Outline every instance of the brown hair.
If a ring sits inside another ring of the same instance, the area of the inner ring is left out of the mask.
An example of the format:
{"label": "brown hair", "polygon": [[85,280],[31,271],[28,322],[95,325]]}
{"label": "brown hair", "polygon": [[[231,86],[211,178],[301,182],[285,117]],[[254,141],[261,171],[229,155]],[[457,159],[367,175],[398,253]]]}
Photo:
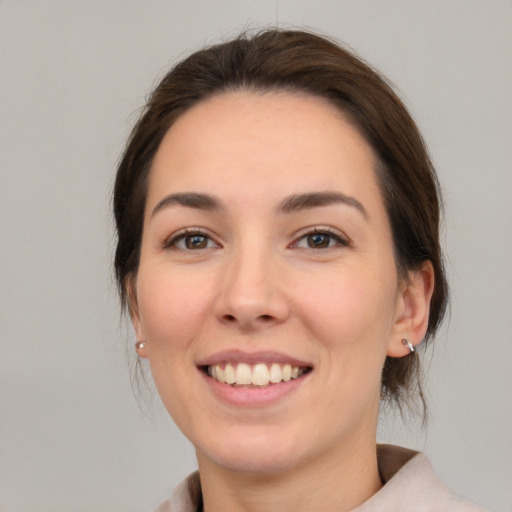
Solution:
{"label": "brown hair", "polygon": [[[127,302],[126,280],[136,275],[139,261],[147,183],[153,159],[165,134],[178,117],[194,105],[213,95],[234,90],[242,90],[258,92],[277,91],[301,92],[326,99],[348,116],[374,150],[378,163],[376,171],[392,228],[396,263],[400,276],[405,277],[408,270],[417,270],[427,260],[432,263],[435,275],[435,285],[430,307],[430,316],[424,344],[431,338],[443,318],[448,294],[439,239],[440,196],[437,178],[420,133],[405,107],[385,79],[352,53],[325,37],[302,31],[270,29],[253,35],[243,34],[231,41],[206,48],[193,54],[174,67],[163,79],[148,99],[145,109],[132,132],[118,169],[113,199],[118,241],[115,257],[115,270],[123,307]],[[419,358],[415,353],[403,358],[387,358],[382,375],[382,396],[393,400],[399,405],[416,390],[424,404],[419,377]]]}

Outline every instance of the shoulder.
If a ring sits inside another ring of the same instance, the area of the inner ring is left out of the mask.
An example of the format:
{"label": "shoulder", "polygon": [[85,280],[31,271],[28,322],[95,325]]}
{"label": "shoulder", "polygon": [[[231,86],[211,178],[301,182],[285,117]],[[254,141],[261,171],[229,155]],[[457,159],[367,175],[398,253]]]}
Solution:
{"label": "shoulder", "polygon": [[174,489],[171,497],[158,506],[153,512],[196,512],[198,509],[202,501],[201,487],[198,473],[197,471],[191,474]]}
{"label": "shoulder", "polygon": [[485,512],[480,507],[453,495],[448,488],[436,474],[428,459],[424,454],[392,445],[378,445],[378,458],[381,475],[384,485],[381,490],[360,506],[353,512],[382,512],[392,510],[396,512],[408,512],[412,510],[419,512]]}

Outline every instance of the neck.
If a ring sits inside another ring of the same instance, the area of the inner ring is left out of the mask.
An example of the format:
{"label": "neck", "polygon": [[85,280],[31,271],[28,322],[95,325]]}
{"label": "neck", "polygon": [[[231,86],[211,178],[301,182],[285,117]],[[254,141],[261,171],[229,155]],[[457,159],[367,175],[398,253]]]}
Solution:
{"label": "neck", "polygon": [[297,512],[316,510],[341,512],[352,510],[375,494],[382,486],[378,469],[375,443],[354,443],[342,449],[332,450],[313,460],[305,461],[290,470],[270,474],[234,472],[218,466],[214,463],[198,455],[205,512],[220,510],[226,512],[255,511],[280,512],[284,510],[293,510]]}

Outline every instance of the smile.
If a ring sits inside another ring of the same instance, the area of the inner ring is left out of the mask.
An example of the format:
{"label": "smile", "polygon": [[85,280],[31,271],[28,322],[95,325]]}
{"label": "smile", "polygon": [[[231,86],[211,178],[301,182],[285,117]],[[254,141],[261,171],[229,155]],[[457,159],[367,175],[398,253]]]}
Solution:
{"label": "smile", "polygon": [[227,384],[234,387],[265,387],[299,378],[306,373],[311,371],[311,367],[296,366],[288,363],[282,364],[276,362],[271,364],[263,363],[252,364],[227,362],[229,363],[210,365],[205,368],[207,374],[212,378],[219,382]]}

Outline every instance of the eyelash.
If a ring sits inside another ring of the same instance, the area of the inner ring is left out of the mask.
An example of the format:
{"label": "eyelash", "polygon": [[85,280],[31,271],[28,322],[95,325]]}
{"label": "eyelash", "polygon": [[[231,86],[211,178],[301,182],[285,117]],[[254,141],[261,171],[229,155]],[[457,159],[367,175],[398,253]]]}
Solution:
{"label": "eyelash", "polygon": [[186,244],[187,238],[192,237],[201,237],[205,239],[207,246],[211,241],[217,247],[221,246],[216,242],[213,239],[209,234],[199,229],[193,228],[185,228],[164,241],[161,248],[168,249],[175,249],[185,251],[191,251],[203,249],[209,249],[213,247],[196,247],[195,249],[190,247],[179,247],[178,245],[182,240]]}
{"label": "eyelash", "polygon": [[[323,227],[316,227],[306,232],[296,239],[289,247],[300,249],[327,250],[337,246],[349,246],[350,242],[338,233],[329,228]],[[200,229],[192,228],[185,228],[164,241],[162,244],[162,249],[175,249],[185,251],[190,251],[208,249],[214,248],[209,243],[215,244],[215,247],[221,247],[211,236]],[[183,241],[186,244],[188,237],[199,237],[204,239],[206,246],[202,247],[180,247],[178,244]],[[308,238],[317,235],[326,236],[328,239],[328,245],[325,247],[315,247],[309,246],[309,242]],[[308,247],[300,247],[299,243],[305,239]]]}
{"label": "eyelash", "polygon": [[[316,227],[308,231],[295,240],[290,246],[302,249],[325,250],[333,248],[337,246],[350,246],[350,243],[347,238],[344,237],[330,228],[322,227]],[[305,239],[307,244],[308,238],[317,235],[322,235],[328,237],[329,241],[327,247],[312,247],[308,245],[307,247],[299,247],[299,242]],[[330,242],[334,241],[334,243]]]}

